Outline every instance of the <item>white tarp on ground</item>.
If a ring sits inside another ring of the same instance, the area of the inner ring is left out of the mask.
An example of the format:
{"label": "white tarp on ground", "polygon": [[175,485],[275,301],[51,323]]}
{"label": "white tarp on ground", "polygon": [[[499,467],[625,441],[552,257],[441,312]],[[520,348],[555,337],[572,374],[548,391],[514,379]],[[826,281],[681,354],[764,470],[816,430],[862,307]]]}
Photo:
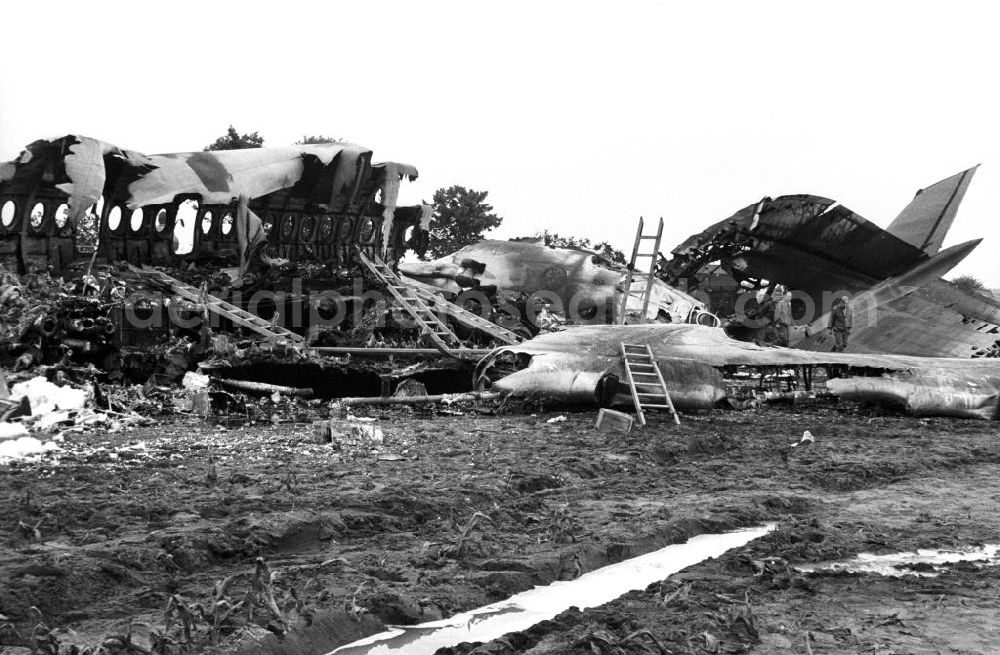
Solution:
{"label": "white tarp on ground", "polygon": [[17,438],[23,436],[27,436],[28,432],[24,425],[20,423],[0,422],[0,441]]}
{"label": "white tarp on ground", "polygon": [[[0,464],[6,463],[10,461],[27,458],[45,453],[50,451],[59,450],[59,448],[53,441],[43,442],[34,437],[28,436],[24,436],[19,438],[8,439],[0,441]],[[0,424],[1,425],[11,425],[9,424]]]}
{"label": "white tarp on ground", "polygon": [[11,398],[16,399],[24,397],[28,398],[33,416],[48,414],[56,410],[79,410],[85,408],[88,393],[84,390],[66,386],[60,386],[50,382],[44,376],[38,376],[29,380],[17,383],[11,387]]}
{"label": "white tarp on ground", "polygon": [[13,385],[10,390],[10,399],[15,400],[27,398],[31,409],[31,418],[26,419],[27,424],[21,422],[21,418],[12,422],[0,422],[0,464],[4,464],[17,460],[33,458],[49,452],[59,450],[57,443],[62,438],[58,436],[54,440],[44,441],[27,434],[29,426],[33,430],[48,430],[63,422],[73,422],[85,408],[88,398],[87,390],[54,384],[41,375]]}

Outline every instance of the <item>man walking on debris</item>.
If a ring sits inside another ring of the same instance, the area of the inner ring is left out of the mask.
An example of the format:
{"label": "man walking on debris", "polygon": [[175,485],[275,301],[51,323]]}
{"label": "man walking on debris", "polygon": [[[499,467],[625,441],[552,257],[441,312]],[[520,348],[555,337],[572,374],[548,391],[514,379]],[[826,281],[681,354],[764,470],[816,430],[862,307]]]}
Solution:
{"label": "man walking on debris", "polygon": [[840,296],[834,303],[831,309],[828,327],[831,331],[834,337],[835,342],[833,352],[844,352],[848,345],[848,340],[852,325],[852,319],[848,305],[848,296]]}
{"label": "man walking on debris", "polygon": [[774,295],[775,300],[774,313],[775,344],[782,347],[787,347],[789,343],[789,329],[792,322],[791,313],[791,293],[786,290],[784,286],[778,285],[775,290]]}

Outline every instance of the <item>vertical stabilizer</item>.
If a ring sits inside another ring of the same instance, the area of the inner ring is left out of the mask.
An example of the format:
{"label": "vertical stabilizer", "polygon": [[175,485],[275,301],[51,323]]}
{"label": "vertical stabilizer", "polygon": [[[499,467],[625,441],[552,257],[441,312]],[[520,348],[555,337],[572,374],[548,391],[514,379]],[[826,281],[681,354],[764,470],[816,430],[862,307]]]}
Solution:
{"label": "vertical stabilizer", "polygon": [[978,165],[918,191],[914,199],[902,211],[887,229],[889,233],[921,249],[929,255],[934,255],[939,251],[946,235],[951,226],[969,183]]}

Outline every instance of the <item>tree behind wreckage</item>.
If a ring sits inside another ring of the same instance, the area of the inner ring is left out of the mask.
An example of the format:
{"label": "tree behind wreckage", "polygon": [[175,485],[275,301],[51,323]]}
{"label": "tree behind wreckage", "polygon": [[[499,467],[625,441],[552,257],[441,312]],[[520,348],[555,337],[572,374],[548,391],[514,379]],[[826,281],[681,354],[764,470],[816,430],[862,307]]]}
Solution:
{"label": "tree behind wreckage", "polygon": [[503,218],[494,213],[493,206],[485,202],[488,192],[468,189],[462,186],[455,185],[435,191],[433,199],[434,212],[430,222],[430,234],[428,247],[424,259],[435,259],[482,240],[486,231],[496,228],[502,223]]}
{"label": "tree behind wreckage", "polygon": [[204,151],[213,151],[234,150],[252,148],[259,148],[263,146],[264,139],[256,132],[241,135],[235,129],[233,125],[230,125],[225,135],[218,138],[212,144],[205,146]]}

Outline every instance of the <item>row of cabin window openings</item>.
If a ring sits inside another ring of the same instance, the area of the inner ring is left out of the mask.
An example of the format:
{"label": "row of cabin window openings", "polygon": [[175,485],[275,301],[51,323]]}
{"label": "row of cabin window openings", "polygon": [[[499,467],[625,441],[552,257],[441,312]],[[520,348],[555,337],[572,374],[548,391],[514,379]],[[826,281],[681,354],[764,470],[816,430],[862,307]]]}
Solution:
{"label": "row of cabin window openings", "polygon": [[[174,234],[178,240],[193,241],[193,227],[197,218],[199,206],[196,200],[189,199],[184,201],[179,205],[176,213]],[[6,228],[13,226],[17,213],[17,204],[12,200],[7,200],[0,209],[0,223]],[[29,219],[31,228],[40,229],[44,224],[46,204],[39,202],[33,206]],[[107,227],[111,232],[117,231],[121,224],[123,210],[121,206],[115,206],[108,212]],[[62,203],[55,210],[54,221],[57,228],[61,229],[65,227],[68,219],[69,209],[67,203]],[[137,232],[142,228],[144,213],[143,208],[136,208],[130,213],[129,224],[133,232]],[[359,240],[366,242],[374,236],[374,221],[367,216],[359,234]],[[166,209],[160,208],[156,215],[153,227],[159,233],[163,232],[167,225],[168,214]],[[220,230],[223,235],[229,235],[233,229],[234,217],[232,212],[227,212],[223,215]],[[103,197],[87,211],[87,219],[96,222],[103,212],[104,200]],[[201,226],[203,234],[210,234],[215,216],[212,211],[208,210],[202,215]],[[291,215],[285,215],[282,225],[283,236],[289,237],[294,230],[294,220]],[[316,228],[316,219],[312,215],[304,218],[312,222],[310,233]],[[265,219],[264,226],[265,233],[269,234],[272,226],[271,221]],[[185,235],[188,219],[192,227],[192,234]],[[190,251],[177,250],[178,254]]]}

